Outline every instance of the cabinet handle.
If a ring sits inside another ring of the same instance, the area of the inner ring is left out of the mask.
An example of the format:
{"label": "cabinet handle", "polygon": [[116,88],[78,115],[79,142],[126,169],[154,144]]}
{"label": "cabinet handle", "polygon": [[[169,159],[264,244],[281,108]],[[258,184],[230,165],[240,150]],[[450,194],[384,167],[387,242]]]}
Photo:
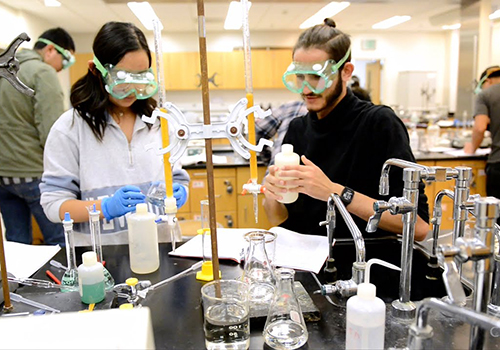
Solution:
{"label": "cabinet handle", "polygon": [[206,176],[206,173],[193,173],[193,176]]}
{"label": "cabinet handle", "polygon": [[232,194],[233,190],[233,187],[230,180],[225,180],[224,183],[227,187],[226,186],[226,191],[228,194]]}
{"label": "cabinet handle", "polygon": [[233,222],[232,216],[230,215],[226,215],[224,216],[227,221],[227,224],[228,228],[232,228],[234,223]]}
{"label": "cabinet handle", "polygon": [[[220,198],[221,197],[220,193],[219,195],[214,195],[215,198]],[[208,198],[210,196],[206,195],[205,194],[205,198]]]}

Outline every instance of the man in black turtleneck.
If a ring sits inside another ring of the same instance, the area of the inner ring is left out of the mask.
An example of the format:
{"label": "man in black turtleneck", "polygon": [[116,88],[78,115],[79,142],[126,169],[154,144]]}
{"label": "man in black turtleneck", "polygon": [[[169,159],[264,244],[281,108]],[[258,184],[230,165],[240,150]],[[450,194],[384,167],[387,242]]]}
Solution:
{"label": "man in black turtleneck", "polygon": [[[415,162],[409,143],[408,133],[403,123],[388,106],[375,106],[370,102],[360,100],[345,86],[351,77],[354,67],[350,60],[350,38],[336,28],[332,20],[326,19],[324,24],[315,26],[302,33],[293,51],[293,62],[284,75],[285,86],[290,90],[301,94],[309,111],[307,115],[292,121],[283,142],[294,145],[294,152],[301,155],[302,164],[297,166],[270,167],[264,182],[265,188],[264,208],[271,223],[300,233],[325,235],[325,229],[318,225],[326,216],[326,202],[331,193],[339,194],[356,223],[365,237],[369,236],[365,231],[367,221],[373,213],[374,200],[387,200],[393,196],[401,197],[403,193],[402,169],[391,167],[389,196],[380,196],[378,192],[381,170],[385,161],[390,158],[397,158]],[[423,240],[428,232],[428,207],[423,184],[421,182],[417,222],[415,229],[415,240]],[[384,212],[377,230],[372,236],[394,235],[402,232],[401,216]],[[298,201],[286,205],[277,201],[286,190],[280,187],[285,185],[294,187],[288,190],[299,193]],[[351,237],[344,220],[337,220],[335,237]],[[290,177],[298,179],[285,181],[277,178],[278,173],[282,177]]]}

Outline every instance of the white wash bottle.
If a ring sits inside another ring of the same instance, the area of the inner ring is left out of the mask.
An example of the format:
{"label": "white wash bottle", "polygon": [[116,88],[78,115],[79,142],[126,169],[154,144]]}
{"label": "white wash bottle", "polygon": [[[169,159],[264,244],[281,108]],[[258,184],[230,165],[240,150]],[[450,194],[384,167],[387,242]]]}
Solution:
{"label": "white wash bottle", "polygon": [[[287,165],[300,165],[300,159],[299,155],[293,152],[293,145],[289,144],[283,144],[281,147],[281,151],[275,157],[275,166],[280,167]],[[298,192],[288,192],[279,194],[284,198],[278,201],[285,204],[296,202],[298,196]],[[296,179],[294,178],[276,176],[280,179],[286,181]],[[290,186],[284,186],[284,188],[290,188]]]}

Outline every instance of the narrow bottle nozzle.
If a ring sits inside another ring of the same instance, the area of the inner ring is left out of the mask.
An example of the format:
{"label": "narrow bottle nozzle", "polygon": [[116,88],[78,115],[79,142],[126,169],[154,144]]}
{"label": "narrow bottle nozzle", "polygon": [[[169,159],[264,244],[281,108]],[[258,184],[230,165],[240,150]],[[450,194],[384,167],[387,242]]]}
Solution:
{"label": "narrow bottle nozzle", "polygon": [[365,274],[365,278],[364,282],[366,283],[370,283],[370,271],[371,265],[376,264],[384,266],[394,270],[401,271],[401,268],[397,266],[382,260],[374,258],[372,258],[366,263]]}

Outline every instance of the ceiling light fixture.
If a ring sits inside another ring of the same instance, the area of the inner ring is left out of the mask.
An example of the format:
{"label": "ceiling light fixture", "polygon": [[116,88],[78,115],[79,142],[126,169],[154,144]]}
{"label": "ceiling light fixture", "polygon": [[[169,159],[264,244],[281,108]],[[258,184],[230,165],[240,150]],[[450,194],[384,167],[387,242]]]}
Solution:
{"label": "ceiling light fixture", "polygon": [[461,24],[459,23],[455,23],[457,24],[447,25],[443,25],[442,28],[444,30],[453,30],[461,28]]}
{"label": "ceiling light fixture", "polygon": [[[241,29],[242,25],[242,19],[243,15],[242,11],[241,2],[237,1],[231,1],[228,10],[224,25],[224,30],[237,30]],[[248,3],[248,11],[252,4],[249,0]]]}
{"label": "ceiling light fixture", "polygon": [[153,20],[156,19],[160,22],[160,29],[163,29],[163,25],[156,14],[149,2],[128,2],[127,4],[130,9],[134,14],[140,21],[147,30],[153,30]]}
{"label": "ceiling light fixture", "polygon": [[44,0],[44,5],[47,7],[60,7],[61,5],[61,3],[59,1],[55,0]]}
{"label": "ceiling light fixture", "polygon": [[393,17],[377,23],[372,26],[372,29],[385,29],[401,24],[410,20],[412,16],[393,16]]}
{"label": "ceiling light fixture", "polygon": [[301,29],[305,29],[313,26],[319,24],[323,23],[324,19],[332,17],[340,12],[349,6],[350,6],[350,2],[331,2],[325,6],[316,13],[304,21],[299,27]]}
{"label": "ceiling light fixture", "polygon": [[489,15],[489,19],[492,20],[500,18],[500,9],[498,10],[497,10],[491,14]]}

